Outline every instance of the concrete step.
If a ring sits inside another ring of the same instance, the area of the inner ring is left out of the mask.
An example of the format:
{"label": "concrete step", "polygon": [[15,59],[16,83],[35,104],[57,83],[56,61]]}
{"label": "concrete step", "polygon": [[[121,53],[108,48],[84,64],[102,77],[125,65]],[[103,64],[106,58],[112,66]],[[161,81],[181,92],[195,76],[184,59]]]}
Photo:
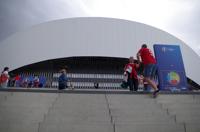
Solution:
{"label": "concrete step", "polygon": [[88,115],[90,116],[85,115],[77,116],[73,116],[67,115],[69,116],[62,115],[64,116],[60,115],[47,115],[44,121],[48,123],[56,123],[54,124],[64,123],[68,124],[68,123],[72,124],[81,123],[85,122],[84,123],[88,122],[86,123],[94,123],[98,124],[97,123],[101,124],[107,122],[105,123],[109,123],[111,122],[111,118],[109,116],[99,115],[94,115],[92,116]]}
{"label": "concrete step", "polygon": [[138,102],[143,103],[154,103],[156,102],[155,99],[153,99],[151,94],[150,94],[151,96],[147,95],[133,94],[135,95],[130,94],[125,96],[122,94],[118,94],[117,96],[114,94],[108,94],[107,97],[110,103],[110,100],[112,104],[112,101],[116,103],[117,102],[127,102],[127,101],[129,102],[140,103]]}
{"label": "concrete step", "polygon": [[163,96],[159,96],[156,100],[158,103],[167,104],[171,104],[175,103],[173,104],[177,103],[178,104],[187,103],[200,104],[200,99],[197,97],[192,96],[194,95],[171,95],[171,98],[169,94],[167,97],[163,98],[158,98],[160,97],[167,96],[165,95],[161,95]]}
{"label": "concrete step", "polygon": [[61,103],[63,103],[64,106],[65,102],[70,102],[71,104],[72,102],[75,104],[82,102],[85,102],[86,100],[86,104],[88,100],[89,101],[92,103],[96,103],[94,104],[99,103],[101,104],[106,102],[105,97],[105,95],[103,94],[59,94],[58,102]]}
{"label": "concrete step", "polygon": [[9,96],[2,104],[3,105],[8,105],[9,107],[10,104],[13,105],[17,104],[22,106],[25,105],[26,106],[31,105],[29,106],[33,105],[31,106],[37,105],[35,106],[39,105],[43,105],[50,104],[54,102],[54,100],[49,100],[48,98],[44,99],[40,99],[40,97],[34,98],[35,99],[27,98],[23,98],[22,100],[18,100],[13,98],[11,99]]}
{"label": "concrete step", "polygon": [[[179,111],[184,112],[190,111],[198,113],[196,112],[199,111],[200,111],[200,110],[199,106],[196,106],[192,108],[188,107],[182,107],[184,106],[180,107],[173,107],[167,108],[169,112],[173,111],[171,112],[177,112],[178,114]],[[196,107],[196,108],[195,109],[195,107]]]}
{"label": "concrete step", "polygon": [[8,96],[12,96],[12,93],[6,92],[0,92],[0,104],[5,101],[8,100],[6,99],[10,97]]}
{"label": "concrete step", "polygon": [[199,100],[200,100],[200,95],[199,94],[197,95],[193,95],[194,99]]}
{"label": "concrete step", "polygon": [[12,94],[13,95],[9,97],[14,98],[17,100],[23,100],[25,98],[33,99],[39,97],[40,97],[41,100],[44,99],[48,98],[48,100],[53,100],[59,95],[55,93],[42,93],[36,92],[38,93],[32,92],[7,92]]}
{"label": "concrete step", "polygon": [[83,104],[70,104],[66,106],[59,106],[56,104],[54,104],[52,109],[59,110],[67,110],[65,111],[70,110],[68,111],[72,110],[76,109],[74,110],[79,110],[79,111],[83,110],[88,111],[86,110],[90,111],[99,110],[100,111],[108,109],[108,107],[105,103],[105,105],[103,104],[93,105],[89,105],[85,104],[87,105]]}
{"label": "concrete step", "polygon": [[64,123],[60,123],[56,124],[52,123],[45,123],[41,124],[41,125],[39,129],[39,132],[113,132],[114,130],[113,131],[113,126],[110,124],[79,124],[73,123],[75,124]]}
{"label": "concrete step", "polygon": [[169,112],[168,113],[171,115],[184,115],[182,116],[187,115],[195,115],[199,116],[200,114],[199,110],[193,109],[174,109],[176,110],[171,109],[167,111]]}
{"label": "concrete step", "polygon": [[38,123],[44,120],[44,114],[37,114],[27,115],[29,114],[24,115],[18,114],[20,115],[12,115],[6,114],[8,115],[3,115],[5,116],[1,115],[0,118],[0,124],[5,122],[6,123],[13,123],[17,122],[22,124],[26,122],[33,123]]}
{"label": "concrete step", "polygon": [[23,110],[26,112],[30,112],[41,111],[45,111],[49,109],[50,107],[51,109],[51,105],[36,106],[23,106],[15,104],[14,106],[10,105],[4,106],[6,105],[0,105],[0,112],[6,111],[9,112],[23,112]]}
{"label": "concrete step", "polygon": [[160,107],[162,106],[148,106],[150,107],[146,106],[148,107],[143,106],[139,106],[129,107],[121,107],[121,109],[118,105],[117,107],[115,106],[110,106],[108,107],[112,110],[123,110],[127,111],[125,110],[134,111],[142,111],[140,110],[145,111],[155,111],[166,110],[163,108]]}
{"label": "concrete step", "polygon": [[23,105],[23,104],[27,105],[30,104],[28,105],[33,104],[45,104],[49,103],[47,104],[54,102],[57,97],[56,93],[55,95],[51,95],[51,94],[49,95],[45,93],[41,94],[43,93],[33,93],[27,94],[29,93],[23,94],[25,93],[20,94],[18,93],[14,93],[13,95],[8,97],[5,101],[4,104],[19,104]]}
{"label": "concrete step", "polygon": [[165,115],[167,114],[167,110],[165,109],[147,109],[149,108],[143,109],[125,109],[121,108],[123,109],[111,109],[112,116],[113,115]]}
{"label": "concrete step", "polygon": [[0,97],[3,97],[8,96],[6,97],[11,96],[14,94],[11,92],[0,92]]}
{"label": "concrete step", "polygon": [[25,122],[21,123],[17,122],[9,123],[11,122],[1,122],[0,125],[0,132],[38,132],[39,124],[40,123],[31,123]]}
{"label": "concrete step", "polygon": [[123,116],[116,116],[118,117],[113,117],[114,122],[118,124],[121,123],[127,124],[138,123],[142,123],[146,124],[151,123],[174,123],[175,125],[175,118],[176,117],[172,116],[167,117],[169,116],[162,117],[158,116],[139,116],[131,117],[125,116],[127,117]]}
{"label": "concrete step", "polygon": [[0,132],[18,131],[23,132],[34,132],[38,131],[43,132],[52,132],[56,131],[61,132],[70,131],[77,132],[81,131],[82,132],[98,131],[105,132],[131,132],[133,131],[140,132],[198,132],[200,124],[198,124],[200,115],[199,105],[200,95],[166,95],[160,94],[155,100],[150,95],[120,94],[90,94],[46,93],[10,93],[4,93],[0,92]]}
{"label": "concrete step", "polygon": [[97,115],[104,116],[109,116],[109,112],[108,110],[104,110],[100,111],[99,110],[95,111],[89,111],[81,110],[77,111],[71,110],[56,110],[58,111],[54,110],[50,110],[48,113],[48,115],[52,115],[63,116],[83,116],[81,115],[90,116],[95,116],[93,115],[99,116]]}
{"label": "concrete step", "polygon": [[184,125],[178,124],[158,124],[160,123],[156,124],[147,124],[144,123],[140,124],[117,124],[115,127],[115,131],[118,132],[184,132]]}
{"label": "concrete step", "polygon": [[200,130],[200,124],[199,123],[197,124],[188,124],[184,125],[186,126],[186,132],[199,132]]}
{"label": "concrete step", "polygon": [[199,123],[200,126],[200,115],[196,116],[198,115],[192,115],[194,116],[188,115],[176,115],[176,122],[181,123],[191,124],[195,124]]}
{"label": "concrete step", "polygon": [[178,103],[173,103],[169,104],[162,104],[162,108],[176,109],[178,108],[181,109],[187,108],[188,109],[199,109],[200,111],[200,105],[199,105],[195,103],[180,103],[182,104]]}
{"label": "concrete step", "polygon": [[187,95],[189,94],[161,94],[163,95],[159,95],[157,99],[160,100],[170,100],[168,101],[173,100],[179,100],[188,99],[186,100],[190,99],[193,99],[194,97],[195,96],[191,94]]}
{"label": "concrete step", "polygon": [[16,105],[25,106],[40,106],[45,105],[49,104],[48,105],[54,102],[56,98],[54,97],[55,98],[51,98],[51,96],[40,97],[39,95],[34,97],[34,98],[29,95],[30,97],[23,96],[21,97],[16,97],[10,96],[0,105],[4,105],[7,106],[12,105],[12,106],[16,104]]}

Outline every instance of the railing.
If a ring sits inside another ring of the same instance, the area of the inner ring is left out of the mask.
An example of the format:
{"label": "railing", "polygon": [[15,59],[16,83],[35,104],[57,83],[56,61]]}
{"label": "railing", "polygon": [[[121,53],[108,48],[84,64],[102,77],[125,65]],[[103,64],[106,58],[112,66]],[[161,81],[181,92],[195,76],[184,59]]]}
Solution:
{"label": "railing", "polygon": [[[72,73],[67,73],[67,77],[69,78],[68,86],[71,87],[81,89],[81,88],[92,89],[96,88],[101,89],[121,89],[120,85],[123,79],[123,75],[121,74],[90,74]],[[40,77],[41,76],[46,78],[45,83],[46,84],[42,87],[57,88],[58,86],[58,78],[60,75],[60,73],[44,72],[33,72],[35,73],[30,72],[20,73],[21,78],[21,82],[17,85],[17,87],[21,87],[24,85],[20,84],[24,81],[22,80],[29,77],[33,77],[36,75]]]}
{"label": "railing", "polygon": [[[81,89],[82,88],[93,89],[91,88],[106,89],[121,89],[120,85],[122,81],[123,77],[123,75],[115,74],[86,74],[72,73],[68,73],[67,76],[68,77],[70,81],[68,82],[68,86],[75,88]],[[52,87],[58,87],[58,78],[60,75],[60,73],[53,73],[53,76]]]}

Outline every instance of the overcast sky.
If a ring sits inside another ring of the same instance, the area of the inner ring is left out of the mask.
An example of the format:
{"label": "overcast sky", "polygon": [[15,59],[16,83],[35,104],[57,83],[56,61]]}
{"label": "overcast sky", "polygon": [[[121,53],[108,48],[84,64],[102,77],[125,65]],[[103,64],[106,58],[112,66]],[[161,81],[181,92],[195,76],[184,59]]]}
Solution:
{"label": "overcast sky", "polygon": [[1,41],[18,31],[26,29],[34,25],[48,21],[72,17],[82,17],[86,16],[105,17],[109,17],[125,19],[139,22],[147,24],[161,29],[168,32],[182,40],[192,48],[200,55],[200,36],[199,38],[200,30],[200,0],[0,0],[0,41]]}

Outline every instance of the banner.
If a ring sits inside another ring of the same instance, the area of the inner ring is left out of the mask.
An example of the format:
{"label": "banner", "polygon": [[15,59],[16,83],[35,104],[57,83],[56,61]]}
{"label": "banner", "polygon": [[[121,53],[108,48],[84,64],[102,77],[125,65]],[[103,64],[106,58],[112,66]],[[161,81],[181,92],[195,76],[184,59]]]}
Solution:
{"label": "banner", "polygon": [[167,45],[155,44],[154,47],[155,57],[157,62],[158,70],[159,88],[162,90],[178,91],[187,90],[187,81],[185,71],[180,48],[178,45]]}

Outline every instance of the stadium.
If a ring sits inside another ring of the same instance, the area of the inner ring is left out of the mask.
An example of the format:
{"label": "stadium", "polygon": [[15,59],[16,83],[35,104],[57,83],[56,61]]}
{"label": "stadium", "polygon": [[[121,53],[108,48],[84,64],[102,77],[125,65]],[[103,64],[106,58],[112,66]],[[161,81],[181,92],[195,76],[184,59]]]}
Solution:
{"label": "stadium", "polygon": [[[53,21],[37,25],[23,31],[16,33],[0,43],[0,70],[7,66],[10,68],[10,73],[11,79],[17,75],[22,79],[28,77],[29,81],[36,75],[40,77],[45,88],[20,88],[20,82],[16,87],[0,88],[0,131],[5,132],[53,132],[57,131],[62,132],[131,132],[135,131],[140,132],[199,132],[200,128],[199,122],[200,116],[199,112],[200,110],[200,92],[195,90],[191,91],[171,92],[161,91],[156,98],[152,98],[151,92],[132,92],[119,88],[123,77],[123,69],[130,56],[135,56],[143,43],[146,43],[153,52],[155,48],[155,44],[162,45],[178,45],[181,50],[186,74],[188,81],[188,86],[194,89],[199,89],[200,80],[199,76],[200,72],[198,69],[200,64],[199,56],[181,40],[166,32],[151,26],[127,20],[108,18],[91,17],[89,18],[72,18]],[[67,75],[70,79],[70,83],[77,89],[58,90],[52,87],[57,87],[58,83],[59,69],[67,67]],[[99,90],[95,89],[94,84],[99,83]],[[154,52],[156,57],[158,52]]]}
{"label": "stadium", "polygon": [[200,72],[197,67],[200,65],[200,58],[196,53],[181,40],[166,32],[151,26],[132,21],[112,18],[90,17],[85,17],[81,18],[70,18],[48,22],[37,25],[13,35],[1,42],[0,55],[0,68],[2,69],[6,66],[10,67],[10,76],[20,75],[23,77],[29,77],[30,80],[35,75],[45,78],[43,79],[44,87],[58,87],[57,79],[59,75],[59,70],[63,67],[68,66],[68,76],[70,79],[70,83],[76,88],[94,88],[94,83],[98,83],[100,88],[113,88],[115,89],[120,88],[120,84],[123,78],[123,67],[128,61],[129,56],[136,56],[137,51],[138,51],[143,43],[148,44],[148,47],[153,50],[153,44],[172,44],[179,45],[181,49],[184,64],[189,86],[193,88],[199,88],[200,80],[199,76]]}

